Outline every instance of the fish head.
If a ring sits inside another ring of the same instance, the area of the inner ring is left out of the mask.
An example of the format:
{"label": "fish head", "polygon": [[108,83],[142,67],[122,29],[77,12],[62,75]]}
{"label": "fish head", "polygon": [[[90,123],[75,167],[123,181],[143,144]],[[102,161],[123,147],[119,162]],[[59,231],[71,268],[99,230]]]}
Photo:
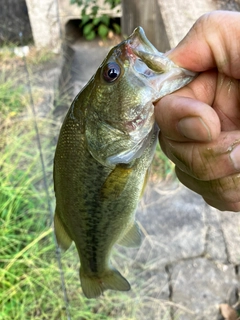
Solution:
{"label": "fish head", "polygon": [[93,157],[104,165],[115,165],[119,163],[129,163],[133,160],[141,156],[150,140],[152,134],[156,127],[154,117],[154,103],[162,97],[182,87],[192,80],[197,74],[179,67],[163,54],[156,49],[147,38],[142,28],[138,26],[129,37],[118,45],[111,49],[109,53],[91,80],[89,86],[90,89],[89,94],[91,97],[86,116],[86,134],[89,151]]}

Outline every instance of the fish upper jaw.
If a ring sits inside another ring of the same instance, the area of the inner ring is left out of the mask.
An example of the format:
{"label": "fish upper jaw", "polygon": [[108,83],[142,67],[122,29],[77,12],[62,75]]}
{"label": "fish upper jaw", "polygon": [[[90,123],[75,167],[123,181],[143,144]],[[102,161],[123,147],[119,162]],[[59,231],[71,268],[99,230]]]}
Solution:
{"label": "fish upper jaw", "polygon": [[139,50],[137,51],[142,51],[154,54],[154,53],[158,53],[158,51],[151,42],[147,38],[143,29],[141,26],[138,26],[133,32],[126,40],[127,45],[134,51]]}
{"label": "fish upper jaw", "polygon": [[158,51],[147,38],[142,28],[138,26],[126,41],[125,51],[134,70],[134,72],[144,79],[145,83],[154,89],[155,93],[152,101],[156,101],[162,97],[175,91],[181,88],[193,80],[198,74],[178,66],[164,54]]}
{"label": "fish upper jaw", "polygon": [[141,52],[140,58],[136,52],[136,57],[133,64],[133,68],[136,74],[143,79],[144,82],[153,89],[154,95],[153,93],[152,101],[154,102],[158,100],[164,96],[170,94],[179,89],[183,87],[193,80],[197,75],[197,73],[188,70],[177,66],[177,65],[166,56],[162,53],[158,52],[157,54],[150,54],[146,52]]}

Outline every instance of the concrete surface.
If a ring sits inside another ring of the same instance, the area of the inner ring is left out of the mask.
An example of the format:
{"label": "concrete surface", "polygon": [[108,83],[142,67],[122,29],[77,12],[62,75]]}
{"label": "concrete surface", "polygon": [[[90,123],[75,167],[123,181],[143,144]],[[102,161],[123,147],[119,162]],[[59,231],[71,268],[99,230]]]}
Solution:
{"label": "concrete surface", "polygon": [[[238,294],[240,287],[239,271],[240,257],[240,217],[239,213],[221,212],[208,206],[201,197],[181,185],[176,179],[170,182],[161,181],[157,184],[150,184],[147,189],[137,211],[138,220],[145,236],[142,245],[138,251],[134,249],[117,248],[123,255],[129,258],[128,263],[129,270],[132,275],[130,281],[132,285],[132,290],[130,294],[141,302],[140,310],[142,318],[146,319],[185,320],[219,320],[223,319],[219,311],[219,303],[227,303],[234,306],[239,300]],[[108,47],[99,47],[98,42],[87,42],[79,40],[72,45],[72,58],[70,83],[72,90],[72,97],[74,97],[94,73],[109,49]],[[124,264],[123,260],[116,257],[117,264]],[[145,305],[144,301],[152,302]]]}
{"label": "concrete surface", "polygon": [[58,5],[57,1],[49,0],[44,0],[40,1],[36,0],[26,0],[28,11],[34,41],[36,48],[42,48],[44,47],[54,49],[58,51],[60,44],[60,38],[61,34],[60,31],[60,27],[58,13]]}

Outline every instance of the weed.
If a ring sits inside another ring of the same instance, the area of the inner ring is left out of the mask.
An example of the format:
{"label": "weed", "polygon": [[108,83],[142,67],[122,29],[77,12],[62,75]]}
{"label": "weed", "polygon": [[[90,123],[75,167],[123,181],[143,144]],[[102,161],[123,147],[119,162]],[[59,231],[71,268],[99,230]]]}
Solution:
{"label": "weed", "polygon": [[167,157],[163,152],[161,149],[159,144],[157,144],[157,146],[153,160],[151,168],[151,174],[150,179],[154,182],[158,182],[162,180],[166,179],[170,177],[174,177],[174,165]]}
{"label": "weed", "polygon": [[[111,20],[109,15],[105,13],[106,8],[99,6],[98,1],[94,0],[71,0],[70,3],[72,4],[76,4],[81,7],[81,18],[82,20],[80,26],[83,31],[83,36],[88,40],[93,40],[98,34],[102,39],[106,39],[110,31],[114,31],[117,35],[121,33],[121,29],[119,24]],[[119,7],[121,0],[104,0],[105,7],[107,5],[112,9]]]}
{"label": "weed", "polygon": [[11,79],[7,78],[3,73],[0,77],[0,102],[1,100],[0,117],[1,119],[5,119],[8,117],[13,117],[20,112],[23,111],[24,107],[26,107],[26,102],[24,93],[24,89],[23,85],[16,84],[16,82]]}

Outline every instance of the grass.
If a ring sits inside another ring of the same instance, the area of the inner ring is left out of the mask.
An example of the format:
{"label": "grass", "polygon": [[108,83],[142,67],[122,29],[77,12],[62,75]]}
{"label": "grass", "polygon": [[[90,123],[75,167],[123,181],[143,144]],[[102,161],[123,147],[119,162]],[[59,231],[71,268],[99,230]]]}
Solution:
{"label": "grass", "polygon": [[[53,233],[51,219],[47,204],[48,200],[43,185],[43,176],[39,158],[39,151],[37,146],[33,120],[29,108],[29,97],[25,84],[19,84],[19,80],[16,76],[10,77],[9,70],[0,78],[0,129],[1,133],[0,140],[0,268],[0,320],[46,320],[50,319],[59,320],[66,320],[66,312],[63,300],[60,277],[55,253],[56,249],[53,239]],[[135,259],[136,251],[127,254],[115,249],[113,256],[113,263],[128,279],[132,284],[132,291],[125,293],[108,291],[104,296],[96,300],[88,300],[83,296],[78,275],[79,263],[77,253],[73,245],[69,251],[62,255],[62,261],[72,320],[111,320],[115,319],[124,320],[145,319],[145,318],[169,320],[170,305],[161,297],[165,289],[152,284],[148,277],[149,264],[142,264],[135,266]],[[38,116],[37,121],[41,138],[52,207],[54,207],[54,196],[52,182],[52,161],[54,150],[53,137],[59,128],[59,123],[51,121],[52,115],[43,118]],[[156,167],[160,168],[158,160]],[[38,99],[38,93],[34,98]]]}
{"label": "grass", "polygon": [[[3,156],[0,160],[0,187],[1,191],[0,200],[0,240],[1,244],[0,251],[0,320],[51,319],[66,319],[58,267],[56,262],[55,249],[46,196],[42,184],[42,174],[39,162],[39,154],[35,141],[35,133],[33,129],[31,120],[10,123],[12,124],[4,130],[4,135],[7,140],[4,147]],[[143,311],[145,305],[149,305],[148,295],[141,295],[141,289],[145,290],[146,283],[142,283],[130,293],[123,293],[107,292],[103,298],[96,300],[86,300],[82,294],[78,276],[79,262],[74,246],[62,256],[63,267],[66,281],[67,291],[69,296],[72,319],[130,319],[137,319]],[[130,258],[122,256],[116,251],[114,255],[116,266],[119,260],[124,261],[120,269],[132,283],[136,283],[138,274],[129,268]],[[43,150],[48,150],[48,154],[44,154],[47,164],[55,149],[49,146],[48,136],[42,139]],[[43,121],[39,123],[40,132],[47,132],[46,126],[50,124]],[[50,182],[51,166],[48,166],[47,171]],[[51,187],[51,195],[53,200],[53,193]]]}
{"label": "grass", "polygon": [[[8,44],[10,43],[5,43],[7,44],[2,45],[0,49],[0,60],[2,64],[6,67],[8,66],[8,67],[12,68],[12,65],[15,64],[22,65],[23,63],[21,55],[22,55],[22,51],[21,47],[17,47],[14,43]],[[46,49],[37,50],[34,46],[29,46],[28,49],[28,53],[26,57],[28,64],[33,65],[38,65],[49,61],[54,58],[54,53]],[[16,51],[17,55],[15,53]]]}
{"label": "grass", "polygon": [[21,85],[15,86],[14,82],[10,79],[5,79],[4,75],[2,75],[2,78],[0,82],[0,100],[3,105],[4,103],[4,108],[0,109],[1,119],[8,117],[11,117],[15,115],[23,108],[25,104],[24,101],[23,86]]}
{"label": "grass", "polygon": [[164,179],[174,178],[175,177],[174,172],[174,165],[167,157],[162,151],[159,144],[157,144],[157,146],[153,160],[151,168],[151,172],[150,179],[155,182]]}

